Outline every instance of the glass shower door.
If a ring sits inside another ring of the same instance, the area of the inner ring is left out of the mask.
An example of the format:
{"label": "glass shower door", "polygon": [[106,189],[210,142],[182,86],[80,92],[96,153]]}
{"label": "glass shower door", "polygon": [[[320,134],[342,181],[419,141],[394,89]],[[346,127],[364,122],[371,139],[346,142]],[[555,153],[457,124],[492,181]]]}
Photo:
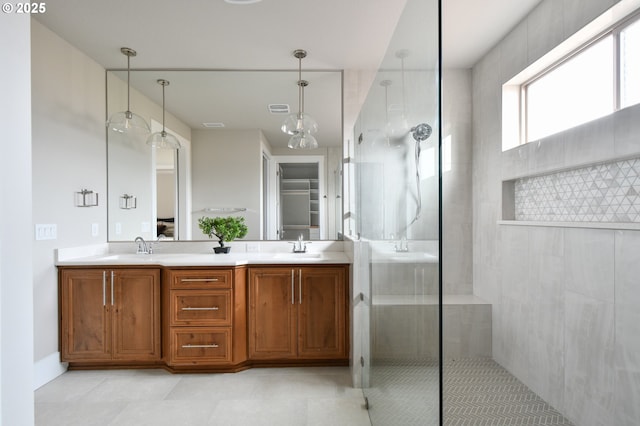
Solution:
{"label": "glass shower door", "polygon": [[364,307],[360,311],[362,350],[362,384],[372,425],[440,425],[440,252],[440,217],[439,102],[440,96],[438,2],[430,0],[408,0],[382,64],[369,91],[354,131],[353,177],[356,188],[356,228],[359,235],[357,263]]}

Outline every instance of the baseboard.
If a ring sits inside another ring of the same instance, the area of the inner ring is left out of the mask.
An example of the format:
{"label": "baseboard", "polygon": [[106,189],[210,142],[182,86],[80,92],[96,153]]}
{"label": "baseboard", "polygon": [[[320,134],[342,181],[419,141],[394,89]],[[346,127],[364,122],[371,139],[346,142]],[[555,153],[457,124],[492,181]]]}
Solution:
{"label": "baseboard", "polygon": [[56,352],[34,363],[34,391],[67,371],[68,364],[60,361],[60,352]]}

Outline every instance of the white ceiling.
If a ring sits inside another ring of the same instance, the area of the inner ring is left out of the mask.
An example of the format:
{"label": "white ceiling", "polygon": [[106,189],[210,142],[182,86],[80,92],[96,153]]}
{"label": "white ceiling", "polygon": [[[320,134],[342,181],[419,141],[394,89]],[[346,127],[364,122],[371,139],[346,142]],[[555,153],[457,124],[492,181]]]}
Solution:
{"label": "white ceiling", "polygon": [[[252,5],[232,5],[220,0],[47,0],[47,12],[35,18],[106,68],[124,68],[127,60],[118,50],[123,46],[135,49],[139,54],[132,61],[132,68],[179,68],[253,70],[291,70],[297,68],[297,61],[291,54],[294,49],[302,48],[310,52],[303,62],[303,79],[305,70],[375,69],[381,64],[384,54],[407,0],[266,0]],[[453,68],[469,68],[529,12],[540,0],[443,0],[443,66]],[[423,28],[432,27],[438,23],[433,16],[414,20],[416,28],[403,28],[406,35],[415,37]],[[288,102],[297,110],[297,78],[294,74],[290,98],[284,99],[263,98],[258,102]],[[175,96],[180,86],[173,82],[167,89],[167,109],[182,117],[192,116],[171,108],[171,96]],[[333,135],[337,135],[335,144],[340,144],[340,123],[331,123]],[[309,77],[311,83],[304,103],[311,102],[314,81]],[[269,140],[274,145],[282,144],[276,131]],[[212,113],[209,121],[221,121],[225,119]],[[193,122],[183,117],[192,126],[200,126],[199,118]],[[228,109],[234,109],[231,99],[226,99]],[[151,86],[158,95],[162,90]],[[315,117],[322,127],[321,118]],[[305,110],[313,115],[311,108]]]}

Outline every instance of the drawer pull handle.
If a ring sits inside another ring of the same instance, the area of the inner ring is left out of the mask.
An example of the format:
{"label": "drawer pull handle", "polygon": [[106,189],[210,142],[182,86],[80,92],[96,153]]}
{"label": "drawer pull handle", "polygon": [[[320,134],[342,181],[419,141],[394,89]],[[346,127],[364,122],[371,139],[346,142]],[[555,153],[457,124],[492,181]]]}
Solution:
{"label": "drawer pull handle", "polygon": [[182,281],[180,282],[218,282],[219,280],[219,278],[185,278],[180,280]]}
{"label": "drawer pull handle", "polygon": [[180,309],[183,311],[215,311],[219,310],[219,307],[215,306],[213,307],[186,307]]}
{"label": "drawer pull handle", "polygon": [[218,348],[219,346],[220,345],[214,344],[195,345],[189,344],[188,344],[180,346],[183,348]]}

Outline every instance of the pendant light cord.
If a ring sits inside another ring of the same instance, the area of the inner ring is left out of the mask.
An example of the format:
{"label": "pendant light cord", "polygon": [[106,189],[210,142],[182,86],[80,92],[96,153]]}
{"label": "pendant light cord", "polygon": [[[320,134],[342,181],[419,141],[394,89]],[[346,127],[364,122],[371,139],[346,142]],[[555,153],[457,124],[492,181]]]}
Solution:
{"label": "pendant light cord", "polygon": [[127,110],[129,113],[130,109],[130,55],[127,55]]}
{"label": "pendant light cord", "polygon": [[299,91],[299,118],[302,119],[304,111],[304,91],[302,83],[301,72],[301,67],[302,57],[299,57],[299,77],[298,81]]}
{"label": "pendant light cord", "polygon": [[403,118],[407,119],[406,118],[407,113],[406,108],[406,99],[405,78],[405,71],[404,60],[404,56],[403,56],[399,59],[401,59],[401,65],[402,87],[402,112],[404,116]]}
{"label": "pendant light cord", "polygon": [[163,136],[166,132],[165,131],[165,86],[167,85],[163,84],[162,85],[162,120],[163,130],[162,129]]}

